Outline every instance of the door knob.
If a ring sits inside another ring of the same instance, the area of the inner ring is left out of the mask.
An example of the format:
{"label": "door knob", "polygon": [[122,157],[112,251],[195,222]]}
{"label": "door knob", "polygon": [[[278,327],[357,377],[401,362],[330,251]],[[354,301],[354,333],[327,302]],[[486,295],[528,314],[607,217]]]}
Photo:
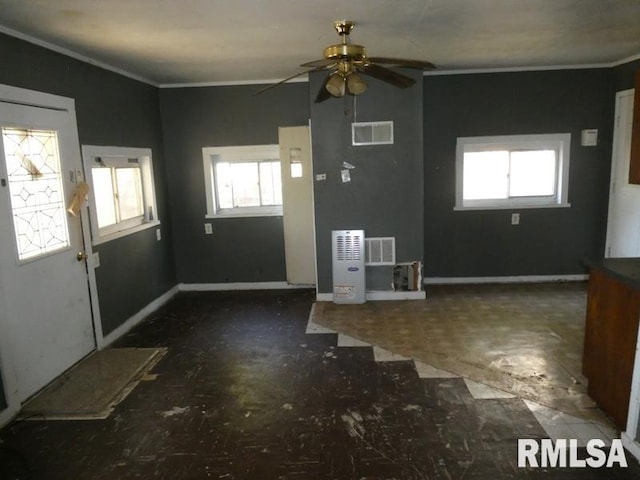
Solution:
{"label": "door knob", "polygon": [[87,253],[83,251],[79,251],[76,255],[76,259],[80,262],[87,259],[88,257]]}

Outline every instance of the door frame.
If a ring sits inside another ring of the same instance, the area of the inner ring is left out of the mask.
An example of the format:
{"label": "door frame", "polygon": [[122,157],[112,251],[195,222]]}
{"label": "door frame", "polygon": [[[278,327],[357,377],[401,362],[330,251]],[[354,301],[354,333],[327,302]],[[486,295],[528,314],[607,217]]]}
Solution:
{"label": "door frame", "polygon": [[[314,267],[314,286],[317,295],[318,289],[317,247],[315,212],[315,177],[313,161],[312,136],[311,124],[310,121],[305,125],[296,125],[282,126],[278,127],[278,134],[279,138],[278,147],[280,155],[281,169],[282,176],[285,175],[284,159],[282,155],[282,149],[280,141],[280,132],[282,129],[297,128],[306,128],[307,130],[309,145],[309,162],[311,214],[311,230],[313,250],[312,258]],[[284,218],[285,212],[285,199],[283,194],[283,234],[285,237],[285,251],[286,249],[286,243],[285,222]],[[296,285],[289,283],[287,265],[284,266],[287,271],[287,284]],[[286,252],[285,253],[285,263],[288,263]]]}
{"label": "door frame", "polygon": [[[12,86],[0,84],[0,102],[59,111],[73,116],[72,126],[74,136],[78,139],[77,122],[74,99],[57,95]],[[21,401],[15,396],[15,382],[13,376],[15,369],[12,347],[6,343],[0,345],[0,371],[2,375],[3,389],[7,406],[4,410],[0,411],[0,427],[10,421],[19,411],[21,407]],[[81,227],[83,247],[88,256],[86,265],[88,288],[88,295],[91,304],[90,308],[94,334],[94,352],[99,346],[98,338],[102,338],[102,329],[99,321],[96,321],[95,313],[98,309],[95,273],[89,261],[92,257],[92,253],[88,213],[86,203],[81,210]],[[0,325],[7,325],[6,311],[0,307]],[[85,177],[81,166],[80,170],[76,169],[76,182],[82,181]],[[77,150],[78,158],[82,159],[79,143],[69,147]],[[4,290],[0,283],[0,301],[4,296]]]}
{"label": "door frame", "polygon": [[[614,200],[614,193],[617,169],[622,168],[619,156],[621,130],[620,119],[620,107],[622,98],[635,92],[634,88],[616,92],[615,99],[614,127],[613,131],[612,149],[609,191],[609,195],[606,236],[604,258],[610,258],[611,244],[613,240],[612,235],[611,221],[613,217],[615,209]],[[633,116],[633,105],[631,112]]]}

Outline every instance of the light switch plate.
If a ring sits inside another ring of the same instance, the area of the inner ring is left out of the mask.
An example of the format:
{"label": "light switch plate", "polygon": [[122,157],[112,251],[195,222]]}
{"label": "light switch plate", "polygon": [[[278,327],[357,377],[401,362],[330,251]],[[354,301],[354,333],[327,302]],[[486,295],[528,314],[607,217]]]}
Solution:
{"label": "light switch plate", "polygon": [[212,234],[212,224],[210,223],[206,223],[204,224],[205,230],[205,234],[210,235]]}
{"label": "light switch plate", "polygon": [[598,129],[584,129],[581,133],[581,146],[597,146],[598,142]]}

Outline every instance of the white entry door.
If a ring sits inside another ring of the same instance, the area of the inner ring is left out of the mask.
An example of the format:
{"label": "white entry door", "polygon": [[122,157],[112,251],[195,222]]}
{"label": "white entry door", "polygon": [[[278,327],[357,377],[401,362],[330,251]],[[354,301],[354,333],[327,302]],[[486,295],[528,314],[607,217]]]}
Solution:
{"label": "white entry door", "polygon": [[629,170],[634,98],[634,90],[627,90],[616,94],[616,107],[612,164],[608,221],[606,257],[640,257],[640,185],[629,184]]}
{"label": "white entry door", "polygon": [[298,127],[279,127],[279,141],[281,168],[283,204],[283,219],[287,280],[288,284],[301,285],[316,285],[316,265],[315,252],[312,165],[311,160],[311,153],[310,130],[308,126]]}
{"label": "white entry door", "polygon": [[[76,184],[82,177],[81,160],[73,101],[65,99],[72,107],[55,109],[17,104],[5,99],[15,91],[0,85],[0,221],[2,226],[0,232],[0,346],[2,373],[9,407],[16,412],[22,402],[94,349],[95,344],[85,261],[78,253],[83,251],[83,235],[80,219],[69,214],[67,208],[75,192]],[[52,97],[34,92],[36,99]]]}

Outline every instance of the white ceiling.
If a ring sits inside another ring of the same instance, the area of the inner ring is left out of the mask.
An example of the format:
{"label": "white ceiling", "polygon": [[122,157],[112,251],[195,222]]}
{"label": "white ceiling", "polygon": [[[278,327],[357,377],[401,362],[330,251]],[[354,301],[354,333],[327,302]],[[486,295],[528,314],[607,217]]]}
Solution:
{"label": "white ceiling", "polygon": [[368,55],[419,59],[434,62],[439,71],[611,64],[640,54],[640,0],[0,0],[0,30],[62,49],[160,85],[191,83],[225,83],[280,79],[302,70],[297,66],[304,62],[321,58],[323,47],[340,41],[332,25],[336,19],[349,19],[357,22],[350,41],[367,46]]}

